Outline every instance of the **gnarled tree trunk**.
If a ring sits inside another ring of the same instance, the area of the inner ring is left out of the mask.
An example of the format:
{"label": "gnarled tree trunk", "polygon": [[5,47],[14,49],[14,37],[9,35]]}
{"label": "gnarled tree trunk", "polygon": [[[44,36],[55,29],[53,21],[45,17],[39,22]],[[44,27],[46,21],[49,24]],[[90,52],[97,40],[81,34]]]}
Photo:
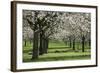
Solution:
{"label": "gnarled tree trunk", "polygon": [[40,34],[40,42],[39,51],[39,55],[42,55],[43,53],[43,36],[41,32]]}
{"label": "gnarled tree trunk", "polygon": [[44,47],[44,53],[47,53],[49,42],[48,38],[45,38]]}
{"label": "gnarled tree trunk", "polygon": [[39,40],[38,36],[39,38],[38,32],[34,32],[34,37],[33,44],[33,48],[32,59],[37,59],[39,55],[39,51],[38,44],[38,38]]}

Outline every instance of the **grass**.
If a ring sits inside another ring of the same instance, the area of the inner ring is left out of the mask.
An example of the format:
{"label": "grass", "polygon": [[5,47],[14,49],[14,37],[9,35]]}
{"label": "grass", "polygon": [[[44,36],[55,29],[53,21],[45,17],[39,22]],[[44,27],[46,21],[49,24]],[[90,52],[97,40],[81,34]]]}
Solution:
{"label": "grass", "polygon": [[59,53],[61,54],[57,53],[55,53],[57,54],[53,53],[46,54],[39,56],[39,58],[35,60],[31,60],[31,55],[25,54],[24,53],[25,60],[24,58],[24,62],[32,62],[35,61],[33,62],[38,61],[54,61],[58,60],[56,61],[61,60],[75,60],[80,59],[78,60],[82,59],[80,60],[85,59],[90,59],[90,53],[86,52],[85,53],[79,52],[81,53],[73,52],[69,52],[67,53]]}
{"label": "grass", "polygon": [[49,46],[50,50],[51,48],[55,48],[53,49],[61,47],[63,48],[64,47],[69,47],[63,42],[57,41],[53,42],[55,41],[50,41]]}
{"label": "grass", "polygon": [[40,61],[38,62],[45,61],[51,61],[66,60],[79,60],[90,59],[91,57],[91,53],[89,48],[87,47],[85,48],[85,52],[81,52],[81,48],[80,47],[79,49],[80,45],[79,43],[76,43],[76,47],[79,45],[78,49],[77,47],[75,51],[73,50],[71,49],[73,48],[68,48],[70,47],[63,42],[50,41],[49,43],[49,47],[48,52],[47,54],[40,55],[38,59],[34,60],[31,60],[32,54],[31,55],[32,51],[32,43],[31,45],[28,41],[27,44],[27,46],[25,46],[27,47],[23,46],[23,62],[36,62]]}

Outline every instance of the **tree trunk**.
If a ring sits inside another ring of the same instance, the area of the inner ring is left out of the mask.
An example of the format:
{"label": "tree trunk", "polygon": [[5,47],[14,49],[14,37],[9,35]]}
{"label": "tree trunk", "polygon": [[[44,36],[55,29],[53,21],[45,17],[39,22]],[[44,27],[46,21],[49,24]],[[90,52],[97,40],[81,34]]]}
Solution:
{"label": "tree trunk", "polygon": [[45,48],[44,49],[44,53],[47,53],[48,47],[48,42],[49,44],[48,38],[45,38],[44,46]]}
{"label": "tree trunk", "polygon": [[85,43],[85,38],[86,37],[82,36],[82,52],[84,52],[84,47],[85,49],[84,45]]}
{"label": "tree trunk", "polygon": [[47,43],[45,38],[43,36],[43,41],[42,39],[43,43],[42,41],[43,49],[42,50],[43,54],[46,53],[46,48],[47,50],[46,45]]}
{"label": "tree trunk", "polygon": [[69,47],[71,48],[72,47],[71,38],[70,36],[69,38]]}
{"label": "tree trunk", "polygon": [[75,38],[73,38],[73,50],[75,50]]}
{"label": "tree trunk", "polygon": [[45,47],[46,43],[45,38],[43,38],[43,53],[45,53],[46,45]]}
{"label": "tree trunk", "polygon": [[43,53],[43,42],[44,44],[43,40],[43,36],[41,32],[40,34],[40,42],[39,53],[41,56]]}
{"label": "tree trunk", "polygon": [[91,46],[91,40],[89,38],[89,49]]}
{"label": "tree trunk", "polygon": [[24,46],[26,47],[27,43],[25,38]]}
{"label": "tree trunk", "polygon": [[81,45],[79,43],[81,42],[77,42],[77,49],[79,49],[79,45]]}
{"label": "tree trunk", "polygon": [[46,47],[48,51],[49,43],[49,39],[47,37],[47,44]]}
{"label": "tree trunk", "polygon": [[33,44],[33,48],[32,59],[37,59],[39,55],[38,42],[38,38],[39,40],[38,36],[38,32],[34,32],[34,37]]}
{"label": "tree trunk", "polygon": [[48,45],[48,41],[49,43],[48,39],[49,38],[47,38],[41,34],[40,37],[40,48],[39,49],[40,53],[38,54],[43,55],[45,53],[47,53]]}

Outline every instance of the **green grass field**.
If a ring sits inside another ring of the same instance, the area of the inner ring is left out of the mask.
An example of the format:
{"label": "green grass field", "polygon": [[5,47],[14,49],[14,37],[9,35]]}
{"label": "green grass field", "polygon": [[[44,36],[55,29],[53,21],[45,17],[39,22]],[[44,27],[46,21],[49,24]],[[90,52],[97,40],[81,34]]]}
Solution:
{"label": "green grass field", "polygon": [[50,41],[49,44],[48,53],[46,54],[40,55],[38,59],[34,60],[31,60],[32,54],[31,55],[32,51],[32,43],[31,45],[28,41],[27,44],[27,46],[25,46],[27,47],[23,46],[23,62],[31,62],[46,61],[51,61],[66,60],[79,60],[90,59],[91,58],[91,54],[90,49],[87,45],[86,43],[85,46],[85,52],[82,52],[81,49],[81,45],[78,43],[76,43],[75,47],[76,45],[76,50],[75,51],[63,42],[57,42],[59,41],[55,42],[57,41],[53,42],[55,41]]}

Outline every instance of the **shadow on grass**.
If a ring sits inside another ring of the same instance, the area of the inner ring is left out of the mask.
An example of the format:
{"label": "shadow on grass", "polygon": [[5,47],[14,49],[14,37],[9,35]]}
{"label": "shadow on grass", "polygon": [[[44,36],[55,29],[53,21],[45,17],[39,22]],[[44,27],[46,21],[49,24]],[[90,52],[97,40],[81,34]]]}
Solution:
{"label": "shadow on grass", "polygon": [[52,47],[50,48],[47,49],[60,49],[69,48],[71,47]]}
{"label": "shadow on grass", "polygon": [[65,50],[57,50],[57,49],[54,51],[48,51],[48,53],[60,53],[71,52],[80,52],[77,50],[71,50],[73,49]]}
{"label": "shadow on grass", "polygon": [[[68,48],[69,50],[69,47],[55,47],[51,48],[48,48],[48,50],[51,49],[67,49]],[[23,50],[24,53],[32,52],[32,49],[28,49],[30,50]]]}
{"label": "shadow on grass", "polygon": [[68,60],[78,60],[91,59],[91,55],[81,55],[77,56],[66,56],[54,57],[41,57],[37,59],[31,60],[33,59],[24,59],[23,62],[37,62],[50,61],[55,61]]}
{"label": "shadow on grass", "polygon": [[[74,52],[82,52],[82,50],[77,50],[69,49],[65,50],[67,49],[60,49],[62,50],[56,49],[52,51],[49,50],[47,53],[61,53]],[[25,50],[22,52],[27,53],[30,55],[32,55],[32,50]],[[85,50],[85,52],[90,52],[90,50],[88,51]]]}

